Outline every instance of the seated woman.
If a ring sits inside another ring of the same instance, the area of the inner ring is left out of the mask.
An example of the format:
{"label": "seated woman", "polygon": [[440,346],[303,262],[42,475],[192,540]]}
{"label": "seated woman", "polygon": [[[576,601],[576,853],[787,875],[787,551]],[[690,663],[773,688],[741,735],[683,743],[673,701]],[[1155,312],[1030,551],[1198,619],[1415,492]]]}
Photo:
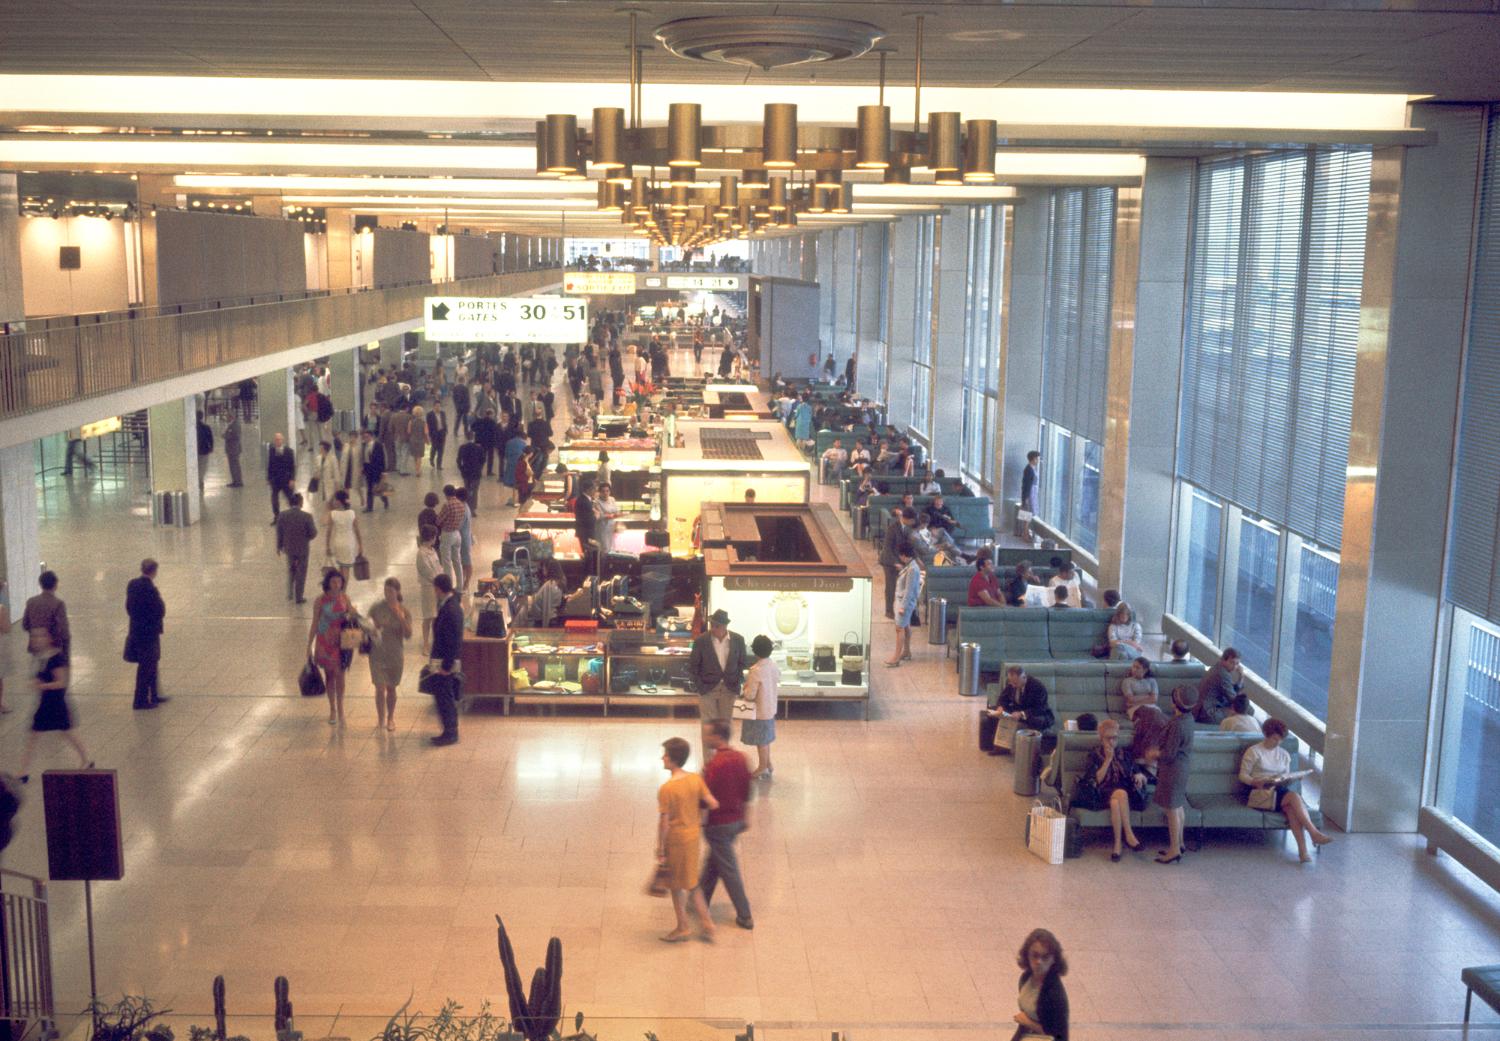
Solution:
{"label": "seated woman", "polygon": [[1145,810],[1144,780],[1136,781],[1130,754],[1118,744],[1120,725],[1116,719],[1106,718],[1098,724],[1099,743],[1091,749],[1086,759],[1083,772],[1074,789],[1070,805],[1086,809],[1109,810],[1114,843],[1111,859],[1115,863],[1122,859],[1122,843],[1137,853],[1142,847],[1133,830],[1130,819],[1130,812]]}
{"label": "seated woman", "polygon": [[1122,601],[1116,606],[1107,628],[1107,635],[1111,657],[1117,659],[1134,659],[1144,655],[1143,639],[1141,626],[1135,620],[1134,613],[1127,602]]}
{"label": "seated woman", "polygon": [[864,506],[870,497],[881,493],[874,479],[873,471],[866,471],[854,493],[854,503],[858,506]]}
{"label": "seated woman", "polygon": [[1261,725],[1264,740],[1247,748],[1242,757],[1239,773],[1239,781],[1248,787],[1247,804],[1253,809],[1284,813],[1297,845],[1300,861],[1307,864],[1311,859],[1307,847],[1308,837],[1317,848],[1327,844],[1333,840],[1314,825],[1299,793],[1289,788],[1291,767],[1290,753],[1279,746],[1289,731],[1284,722],[1271,717]]}
{"label": "seated woman", "polygon": [[1151,662],[1144,657],[1137,657],[1131,664],[1129,675],[1121,680],[1121,692],[1125,702],[1127,719],[1134,720],[1136,712],[1142,707],[1148,705],[1156,705],[1159,697],[1159,689]]}
{"label": "seated woman", "polygon": [[541,585],[531,599],[531,624],[540,627],[552,627],[556,625],[558,612],[566,599],[565,580],[560,563],[554,559],[548,558],[540,562]]}
{"label": "seated woman", "polygon": [[1081,576],[1069,560],[1058,560],[1055,573],[1048,581],[1048,586],[1053,588],[1062,587],[1067,588],[1067,599],[1068,605],[1077,608],[1081,608],[1085,606],[1081,591]]}

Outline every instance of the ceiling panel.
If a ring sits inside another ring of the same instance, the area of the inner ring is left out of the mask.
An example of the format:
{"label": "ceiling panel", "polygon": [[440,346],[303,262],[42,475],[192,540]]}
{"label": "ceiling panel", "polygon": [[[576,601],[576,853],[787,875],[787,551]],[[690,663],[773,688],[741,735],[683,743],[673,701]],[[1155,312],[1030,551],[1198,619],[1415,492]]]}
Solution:
{"label": "ceiling panel", "polygon": [[[908,88],[913,74],[915,13],[926,15],[925,77],[932,85],[1002,85],[1387,90],[1455,97],[1500,97],[1500,20],[1496,0],[1387,0],[1391,10],[1349,9],[1351,0],[1219,0],[1212,6],[1136,6],[1127,2],[983,4],[793,3],[655,4],[640,20],[640,40],[649,44],[654,26],[671,18],[724,13],[833,15],[868,20],[888,30],[888,84]],[[624,79],[627,20],[614,0],[422,0],[341,0],[327,3],[281,0],[6,0],[0,7],[0,72],[19,72],[581,81]],[[770,74],[682,61],[653,46],[643,60],[647,90],[653,82],[781,82],[874,83],[879,65],[873,56],[842,64],[793,68]]]}

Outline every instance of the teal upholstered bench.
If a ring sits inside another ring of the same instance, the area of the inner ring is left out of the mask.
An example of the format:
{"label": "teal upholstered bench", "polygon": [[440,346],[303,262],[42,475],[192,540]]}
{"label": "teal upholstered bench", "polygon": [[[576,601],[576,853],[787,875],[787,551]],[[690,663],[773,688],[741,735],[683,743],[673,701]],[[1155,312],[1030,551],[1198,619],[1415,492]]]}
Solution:
{"label": "teal upholstered bench", "polygon": [[1464,1024],[1470,1021],[1472,998],[1477,993],[1485,1003],[1500,1013],[1500,965],[1465,967],[1461,972],[1461,980],[1467,988],[1464,1015]]}

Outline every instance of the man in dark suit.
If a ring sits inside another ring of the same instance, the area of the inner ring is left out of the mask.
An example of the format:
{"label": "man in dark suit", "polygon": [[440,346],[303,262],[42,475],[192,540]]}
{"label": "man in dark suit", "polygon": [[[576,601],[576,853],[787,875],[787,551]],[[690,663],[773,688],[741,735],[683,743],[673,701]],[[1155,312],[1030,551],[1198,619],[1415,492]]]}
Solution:
{"label": "man in dark suit", "polygon": [[432,671],[433,692],[443,732],[429,740],[438,747],[458,743],[458,704],[462,682],[460,656],[463,637],[463,611],[451,577],[445,573],[440,573],[432,580],[439,606],[433,624],[429,667]]}
{"label": "man in dark suit", "polygon": [[[1006,681],[996,707],[986,710],[981,718],[980,746],[994,756],[1012,747],[1014,731],[1022,728],[1044,731],[1051,729],[1055,722],[1053,713],[1048,702],[1048,691],[1040,681],[1028,675],[1020,665],[1011,665],[1006,672]],[[998,728],[1003,725],[1011,732],[998,748],[995,739]]]}
{"label": "man in dark suit", "polygon": [[159,567],[155,559],[142,560],[139,576],[127,584],[125,606],[130,622],[123,656],[125,661],[137,664],[133,709],[138,710],[153,709],[168,699],[159,694],[158,671],[160,652],[160,638],[164,628],[165,604],[153,581]]}
{"label": "man in dark suit", "polygon": [[597,538],[597,515],[593,498],[595,484],[593,475],[585,475],[579,482],[574,501],[575,533],[580,545],[580,551],[583,558],[583,574],[587,576],[595,573],[595,555],[598,549]]}
{"label": "man in dark suit", "polygon": [[[366,503],[365,512],[373,512],[373,503],[376,492],[382,481],[387,465],[384,447],[381,441],[377,440],[371,430],[364,430],[361,435],[361,474],[364,482]],[[389,499],[382,496],[388,510]]]}
{"label": "man in dark suit", "polygon": [[1035,514],[1037,510],[1037,491],[1039,480],[1039,467],[1042,457],[1040,451],[1034,450],[1027,453],[1027,464],[1023,471],[1020,500],[1022,509]]}
{"label": "man in dark suit", "polygon": [[499,425],[492,410],[486,409],[473,423],[471,428],[475,442],[484,450],[486,476],[493,476],[500,448],[496,443],[499,436]]}
{"label": "man in dark suit", "polygon": [[723,609],[717,609],[709,617],[709,630],[693,641],[687,669],[700,695],[700,718],[704,720],[731,718],[735,698],[741,689],[746,658],[746,645],[742,636],[729,630],[729,616]]}
{"label": "man in dark suit", "polygon": [[296,462],[293,450],[285,444],[283,434],[277,431],[273,436],[272,444],[268,454],[267,471],[267,480],[270,488],[273,511],[273,527],[280,510],[280,500],[284,494],[290,503],[296,474]]}
{"label": "man in dark suit", "polygon": [[291,496],[289,508],[278,515],[276,523],[277,553],[286,555],[288,568],[287,598],[301,605],[305,600],[304,593],[311,545],[316,540],[317,530],[313,517],[302,508],[303,498],[299,492]]}

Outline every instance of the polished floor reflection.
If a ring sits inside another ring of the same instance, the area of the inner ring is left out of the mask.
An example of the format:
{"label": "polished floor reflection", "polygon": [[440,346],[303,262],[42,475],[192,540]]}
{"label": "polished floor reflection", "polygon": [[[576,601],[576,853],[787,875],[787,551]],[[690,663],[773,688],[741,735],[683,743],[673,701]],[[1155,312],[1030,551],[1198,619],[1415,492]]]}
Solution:
{"label": "polished floor reflection", "polygon": [[[1033,925],[1054,929],[1068,952],[1075,1039],[1280,1039],[1453,1038],[1462,1011],[1461,965],[1500,962],[1500,899],[1446,859],[1429,859],[1414,835],[1346,835],[1303,868],[1288,844],[1219,838],[1172,868],[1138,857],[1116,865],[1094,844],[1083,859],[1052,868],[1026,854],[1020,835],[1027,801],[1011,793],[1008,763],[975,750],[975,704],[957,697],[951,664],[918,637],[911,665],[878,671],[870,722],[851,713],[779,723],[775,782],[763,788],[741,846],[757,928],[740,932],[722,902],[718,944],[661,945],[671,911],[642,892],[650,864],[662,739],[696,734],[691,718],[501,715],[481,709],[464,716],[461,745],[433,750],[423,740],[436,730],[428,701],[413,691],[416,655],[410,656],[394,734],[377,731],[367,669],[352,672],[350,725],[331,729],[323,702],[303,702],[294,687],[309,616],[285,601],[262,482],[227,490],[216,459],[203,524],[187,530],[151,528],[140,486],[48,495],[42,533],[45,560],[60,571],[77,647],[73,704],[91,753],[121,774],[127,879],[95,886],[101,992],[142,994],[207,1023],[213,974],[227,976],[233,1012],[269,1013],[272,977],[285,974],[309,1034],[367,1037],[412,994],[415,1007],[503,1000],[493,915],[505,915],[524,967],[540,962],[549,935],[565,941],[564,1003],[597,1019],[608,1041],[656,1029],[664,1041],[734,1035],[722,1027],[754,1020],[759,1037],[809,1039],[846,1029],[853,1040],[1008,1038],[1015,1006],[1016,946]],[[162,678],[171,703],[150,714],[130,711],[131,667],[121,662],[124,585],[143,555],[157,556],[169,611]],[[414,582],[412,535],[421,494],[444,475],[400,479],[392,510],[360,517],[377,582],[357,584],[356,600],[371,602],[385,573]],[[60,1005],[81,1008],[88,995],[81,884],[52,886]],[[34,779],[4,866],[39,875],[47,871],[39,792]],[[0,758],[16,762],[33,698],[12,676],[0,729]],[[488,561],[509,516],[487,483],[475,559]],[[72,766],[65,748],[47,743],[39,766]],[[1485,1037],[1500,1029],[1492,1012],[1476,1010]],[[892,636],[884,622],[876,626],[876,653]]]}

